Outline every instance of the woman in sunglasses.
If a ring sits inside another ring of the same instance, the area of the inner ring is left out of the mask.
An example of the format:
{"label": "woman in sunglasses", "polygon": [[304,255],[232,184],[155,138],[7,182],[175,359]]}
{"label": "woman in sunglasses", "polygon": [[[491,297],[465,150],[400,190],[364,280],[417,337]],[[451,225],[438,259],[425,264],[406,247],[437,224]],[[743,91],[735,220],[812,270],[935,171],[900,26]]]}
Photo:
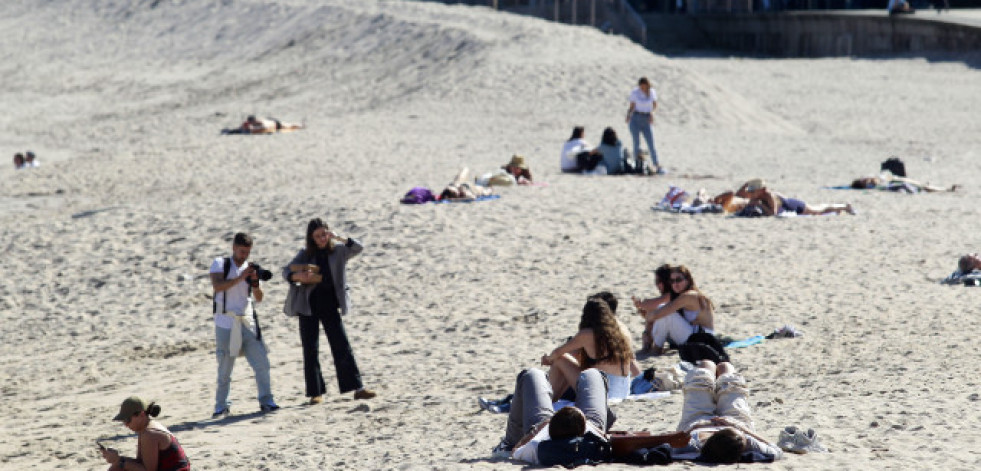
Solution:
{"label": "woman in sunglasses", "polygon": [[669,337],[677,345],[685,343],[691,334],[701,331],[710,334],[714,334],[714,303],[698,289],[689,270],[683,265],[672,268],[669,280],[671,301],[647,313],[646,318],[647,323],[651,325],[651,334],[653,342],[650,352],[661,355],[664,351],[663,346]]}
{"label": "woman in sunglasses", "polygon": [[122,422],[128,428],[137,434],[138,446],[136,456],[131,458],[123,456],[114,448],[106,448],[99,444],[103,458],[112,465],[109,471],[190,471],[190,463],[175,436],[161,424],[152,418],[158,416],[162,408],[154,403],[147,404],[143,399],[133,396],[122,402],[119,413],[112,420]]}

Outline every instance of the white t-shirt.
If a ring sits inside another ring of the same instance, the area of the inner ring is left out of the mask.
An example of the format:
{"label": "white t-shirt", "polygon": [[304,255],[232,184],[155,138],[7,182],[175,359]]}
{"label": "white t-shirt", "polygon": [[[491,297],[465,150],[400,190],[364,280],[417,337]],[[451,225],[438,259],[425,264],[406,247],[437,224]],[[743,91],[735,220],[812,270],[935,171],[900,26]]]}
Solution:
{"label": "white t-shirt", "polygon": [[[252,305],[248,296],[249,292],[247,281],[243,280],[223,292],[215,293],[214,299],[217,310],[215,314],[215,325],[220,328],[231,329],[234,321],[232,317],[222,313],[223,302],[227,295],[227,301],[224,305],[225,309],[229,312],[245,316],[248,327],[253,329]],[[225,279],[234,279],[249,266],[249,261],[244,262],[243,266],[238,267],[233,260],[230,264],[228,275]],[[218,257],[212,262],[209,273],[223,274],[224,257]]]}
{"label": "white t-shirt", "polygon": [[634,111],[641,113],[649,113],[653,112],[654,103],[657,101],[657,95],[654,89],[650,88],[650,95],[645,95],[641,89],[638,87],[631,91],[628,100],[634,104]]}
{"label": "white t-shirt", "polygon": [[591,146],[583,139],[579,138],[566,141],[563,146],[561,154],[561,170],[575,170],[578,166],[576,159],[576,155],[582,152],[591,150]]}
{"label": "white t-shirt", "polygon": [[[548,432],[548,426],[544,426],[534,437],[521,447],[514,450],[511,458],[536,465],[540,464],[538,460],[537,449],[540,442],[550,439]],[[605,433],[601,431],[591,422],[586,420],[586,428],[587,432],[591,432],[599,437],[606,437]]]}

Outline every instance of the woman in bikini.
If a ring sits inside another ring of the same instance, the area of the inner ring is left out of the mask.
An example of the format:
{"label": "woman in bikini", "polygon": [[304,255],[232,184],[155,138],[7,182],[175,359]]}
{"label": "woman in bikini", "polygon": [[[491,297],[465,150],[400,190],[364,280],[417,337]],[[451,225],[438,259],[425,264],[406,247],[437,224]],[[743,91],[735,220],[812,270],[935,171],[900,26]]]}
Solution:
{"label": "woman in bikini", "polygon": [[[635,359],[629,339],[624,336],[610,307],[605,301],[599,298],[590,298],[584,306],[578,333],[566,342],[541,359],[542,365],[550,366],[549,379],[553,393],[553,400],[560,399],[569,388],[575,389],[580,373],[588,368],[595,368],[604,373],[609,383],[608,398],[613,399],[621,399],[629,394],[631,378],[641,373]],[[575,356],[581,352],[580,359]]]}
{"label": "woman in bikini", "polygon": [[669,282],[671,287],[670,294],[671,301],[651,311],[647,312],[646,321],[652,325],[653,346],[651,351],[656,354],[664,353],[663,345],[669,337],[677,344],[683,344],[692,333],[703,331],[710,334],[714,334],[714,303],[698,289],[689,270],[683,265],[672,268]]}
{"label": "woman in bikini", "polygon": [[138,445],[135,457],[124,457],[114,448],[106,448],[99,444],[103,458],[111,465],[109,471],[141,470],[152,471],[191,471],[190,463],[175,436],[161,424],[151,418],[158,416],[162,408],[154,403],[147,404],[143,399],[134,396],[127,399],[121,404],[120,410],[113,420],[122,422],[128,428],[137,434]]}

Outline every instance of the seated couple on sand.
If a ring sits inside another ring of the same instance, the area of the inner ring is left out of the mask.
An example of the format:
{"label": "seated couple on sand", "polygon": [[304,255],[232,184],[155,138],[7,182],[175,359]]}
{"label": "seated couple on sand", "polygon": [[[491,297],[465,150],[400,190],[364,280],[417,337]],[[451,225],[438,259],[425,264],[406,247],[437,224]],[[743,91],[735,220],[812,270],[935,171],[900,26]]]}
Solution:
{"label": "seated couple on sand", "polygon": [[751,217],[755,216],[798,215],[815,215],[838,214],[844,213],[855,214],[854,210],[850,204],[809,204],[799,199],[788,197],[767,188],[766,183],[761,179],[754,179],[745,183],[735,191],[728,191],[710,198],[704,189],[700,189],[691,206],[695,208],[706,205],[715,205],[712,209],[720,209],[723,213]]}
{"label": "seated couple on sand", "polygon": [[625,174],[646,175],[653,175],[656,170],[644,156],[632,158],[612,128],[606,128],[603,133],[600,146],[594,148],[584,140],[584,127],[578,126],[573,129],[571,137],[563,144],[560,164],[562,173],[575,173],[597,175],[621,175]]}
{"label": "seated couple on sand", "polygon": [[977,253],[970,253],[959,258],[958,263],[958,268],[950,275],[941,282],[946,284],[963,284],[967,286],[981,286],[981,256]]}
{"label": "seated couple on sand", "polygon": [[[554,411],[551,398],[555,395],[550,383],[542,370],[530,369],[521,372],[517,378],[504,436],[492,452],[497,458],[511,458],[535,465],[572,465],[613,461],[626,461],[633,449],[616,446],[618,436],[609,429],[617,417],[608,407],[606,382],[601,372],[595,369],[584,370],[577,376],[575,406]],[[677,433],[663,435],[663,442],[690,454],[685,458],[708,463],[767,462],[782,458],[783,451],[756,433],[748,398],[749,391],[745,380],[730,363],[713,363],[703,359],[686,376],[683,387],[684,401]],[[672,451],[661,464],[677,459]],[[602,452],[605,444],[612,444],[612,451]],[[642,446],[656,446],[650,441]]]}
{"label": "seated couple on sand", "polygon": [[658,297],[642,300],[632,297],[635,307],[645,322],[642,338],[642,351],[658,355],[665,353],[665,344],[669,341],[675,345],[685,344],[691,335],[698,332],[714,334],[714,303],[699,290],[688,268],[683,265],[673,266],[665,264],[655,269],[655,284],[659,293]]}
{"label": "seated couple on sand", "polygon": [[267,134],[291,131],[303,129],[304,125],[300,124],[286,123],[276,119],[258,119],[253,115],[249,115],[243,123],[238,128],[230,129],[223,129],[222,134]]}
{"label": "seated couple on sand", "polygon": [[32,151],[28,151],[24,154],[20,153],[16,153],[13,159],[15,169],[36,168],[40,166],[40,164],[36,159],[35,155]]}

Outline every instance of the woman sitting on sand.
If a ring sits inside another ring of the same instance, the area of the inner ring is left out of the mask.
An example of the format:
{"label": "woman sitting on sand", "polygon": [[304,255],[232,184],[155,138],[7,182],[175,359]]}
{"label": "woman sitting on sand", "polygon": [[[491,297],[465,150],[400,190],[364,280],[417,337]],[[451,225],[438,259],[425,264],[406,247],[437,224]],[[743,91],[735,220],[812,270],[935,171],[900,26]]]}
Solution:
{"label": "woman sitting on sand", "polygon": [[190,471],[190,463],[176,437],[160,423],[150,418],[158,416],[162,408],[154,403],[147,404],[143,399],[134,396],[127,399],[121,404],[119,412],[112,420],[122,422],[128,428],[137,434],[138,446],[136,455],[132,458],[123,456],[114,448],[105,448],[100,444],[101,452],[104,459],[111,464],[110,471],[135,470],[158,471]]}
{"label": "woman sitting on sand", "polygon": [[670,295],[671,301],[657,308],[647,312],[645,319],[651,326],[652,343],[651,352],[655,354],[662,354],[664,350],[663,346],[669,336],[677,344],[684,344],[691,334],[701,331],[710,334],[714,334],[714,303],[698,289],[690,272],[683,264],[671,269],[670,280]]}
{"label": "woman sitting on sand", "polygon": [[629,154],[618,137],[614,129],[607,127],[604,131],[601,139],[601,143],[597,149],[603,158],[603,164],[606,168],[607,175],[633,174],[644,174],[645,170],[646,162],[640,158],[630,159]]}
{"label": "woman sitting on sand", "polygon": [[573,129],[571,137],[564,144],[561,153],[561,170],[565,173],[590,173],[594,172],[599,164],[603,161],[603,157],[599,150],[594,148],[584,140],[584,127],[578,126]]}
{"label": "woman sitting on sand", "polygon": [[[609,384],[608,398],[613,399],[620,399],[629,395],[630,382],[632,377],[641,373],[636,364],[629,340],[623,334],[612,311],[606,301],[594,297],[588,299],[583,309],[578,332],[575,336],[542,358],[540,364],[551,367],[549,374],[549,381],[552,387],[553,401],[561,398],[568,388],[575,390],[580,373],[588,368],[596,368],[607,376]],[[581,359],[574,356],[582,351]]]}
{"label": "woman sitting on sand", "polygon": [[642,334],[642,350],[645,352],[652,352],[654,343],[652,333],[654,321],[646,321],[647,313],[656,310],[671,301],[672,293],[670,280],[672,269],[671,265],[664,264],[655,269],[655,285],[660,294],[657,298],[646,299],[642,301],[635,297],[631,297],[639,313],[645,320],[644,330]]}

